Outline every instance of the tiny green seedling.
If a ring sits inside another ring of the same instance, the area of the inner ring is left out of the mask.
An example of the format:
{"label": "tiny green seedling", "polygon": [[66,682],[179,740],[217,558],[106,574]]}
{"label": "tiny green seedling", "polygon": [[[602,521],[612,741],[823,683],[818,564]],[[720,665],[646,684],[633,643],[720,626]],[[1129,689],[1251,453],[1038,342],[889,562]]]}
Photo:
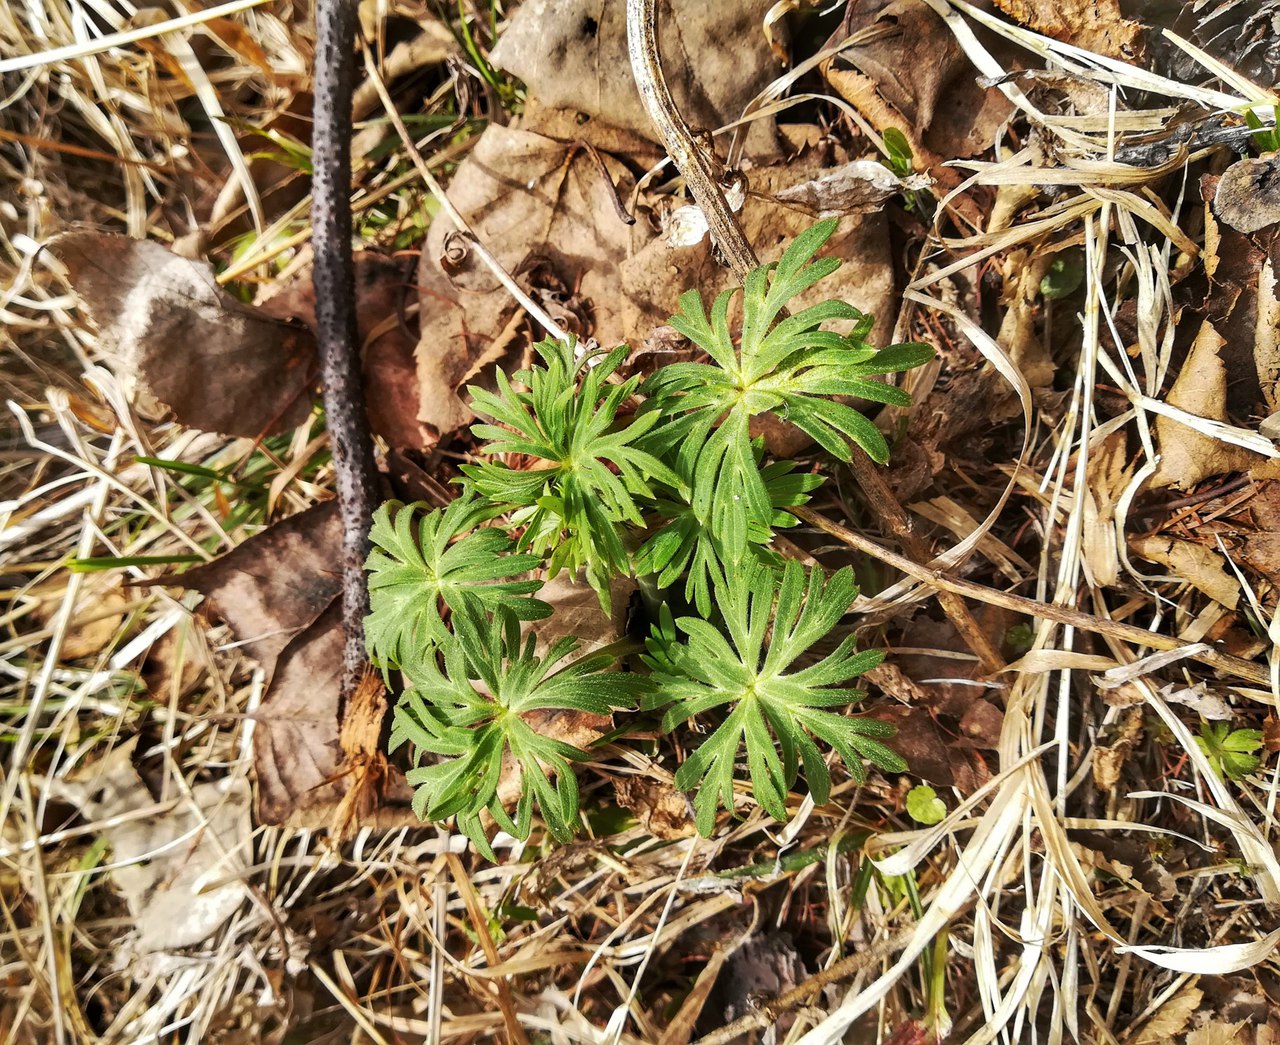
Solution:
{"label": "tiny green seedling", "polygon": [[1040,294],[1047,300],[1059,300],[1070,296],[1083,284],[1085,269],[1083,251],[1073,250],[1056,256],[1040,282]]}
{"label": "tiny green seedling", "polygon": [[[371,612],[365,625],[371,658],[386,673],[399,670],[406,686],[395,710],[391,747],[412,746],[416,812],[425,820],[455,818],[459,828],[490,858],[484,815],[518,839],[529,837],[535,805],[551,836],[566,840],[580,823],[579,797],[572,765],[587,753],[533,728],[536,713],[660,714],[663,731],[689,730],[675,784],[694,793],[697,828],[709,836],[721,808],[733,811],[739,770],[744,760],[752,794],[766,813],[785,820],[789,794],[802,775],[816,803],[829,801],[828,752],[838,755],[856,781],[866,779],[865,763],[900,773],[907,764],[887,745],[892,726],[845,713],[863,695],[848,684],[883,658],[878,651],[857,652],[849,635],[822,656],[814,651],[836,628],[858,593],[848,567],[831,575],[783,559],[772,546],[777,529],[797,521],[786,509],[804,504],[823,480],[787,461],[769,462],[750,424],[766,413],[796,425],[831,455],[847,461],[857,446],[883,464],[890,448],[877,427],[843,398],[906,406],[908,395],[875,377],[907,370],[931,359],[932,349],[914,342],[877,350],[865,342],[873,320],[842,301],[826,301],[787,316],[787,305],[840,265],[836,258],[814,258],[837,224],[825,220],[800,236],[777,262],[753,271],[741,289],[720,294],[708,313],[697,290],[684,294],[673,323],[709,360],[664,366],[646,379],[616,377],[628,349],[579,353],[571,342],[538,344],[539,362],[509,379],[499,372],[496,392],[470,388],[482,462],[463,467],[463,495],[444,510],[388,503],[375,516],[369,560]],[[612,580],[633,575],[658,595],[660,610],[642,658],[622,666],[606,651],[573,660],[577,639],[561,639],[541,656],[520,624],[545,618],[553,609],[537,599],[539,570],[583,575],[608,610]],[[730,308],[741,293],[740,335],[730,327]],[[497,458],[511,455],[533,462],[524,470]],[[829,321],[845,321],[848,334],[822,329]]]}
{"label": "tiny green seedling", "polygon": [[902,131],[894,127],[888,127],[882,133],[885,155],[882,161],[890,170],[900,178],[905,178],[913,172],[913,154],[910,144]]}
{"label": "tiny green seedling", "polygon": [[[914,157],[910,143],[902,131],[893,127],[887,127],[882,133],[883,153],[880,162],[898,178],[904,180],[912,176],[914,169]],[[926,211],[926,195],[916,189],[907,189],[903,194],[906,211]]]}
{"label": "tiny green seedling", "polygon": [[1280,106],[1275,106],[1272,112],[1272,122],[1268,124],[1264,123],[1251,108],[1245,110],[1244,117],[1247,126],[1254,132],[1251,136],[1260,153],[1266,154],[1280,150]]}
{"label": "tiny green seedling", "polygon": [[1253,754],[1263,746],[1263,734],[1259,729],[1232,729],[1227,722],[1206,723],[1201,734],[1195,738],[1197,745],[1205,755],[1214,771],[1220,775],[1233,780],[1242,779],[1257,769],[1261,761],[1260,756]]}

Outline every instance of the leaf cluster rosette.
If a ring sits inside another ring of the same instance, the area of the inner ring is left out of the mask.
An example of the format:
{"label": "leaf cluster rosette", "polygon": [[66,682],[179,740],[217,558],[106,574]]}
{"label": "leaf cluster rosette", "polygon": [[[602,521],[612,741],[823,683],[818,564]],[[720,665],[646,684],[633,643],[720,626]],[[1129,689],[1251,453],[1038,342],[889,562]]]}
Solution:
{"label": "leaf cluster rosette", "polygon": [[697,792],[694,802],[697,826],[705,836],[712,832],[719,807],[733,810],[736,770],[744,751],[754,798],[774,819],[787,820],[786,801],[802,767],[815,803],[828,802],[832,780],[818,742],[837,752],[855,779],[865,781],[864,759],[888,772],[904,772],[908,766],[880,740],[893,735],[895,727],[875,719],[851,717],[839,712],[864,696],[845,685],[884,660],[881,650],[857,651],[853,636],[844,637],[832,652],[803,668],[798,663],[830,635],[857,595],[851,568],[842,569],[827,579],[820,568],[808,572],[793,560],[780,573],[756,563],[731,576],[719,590],[723,627],[691,615],[674,621],[681,638],[676,642],[668,625],[651,638],[649,662],[656,685],[646,706],[664,710],[662,728],[669,732],[686,721],[725,708],[727,715],[678,769],[674,783],[682,790]]}
{"label": "leaf cluster rosette", "polygon": [[[565,841],[579,824],[579,791],[573,768],[588,752],[538,730],[536,716],[549,712],[653,714],[664,731],[686,730],[690,753],[674,774],[677,787],[693,793],[697,827],[707,835],[744,782],[762,809],[781,821],[801,777],[818,804],[831,798],[830,754],[838,756],[855,780],[865,780],[867,763],[892,774],[908,767],[887,744],[892,726],[848,711],[864,695],[849,683],[882,660],[879,651],[858,651],[850,634],[819,657],[858,593],[849,568],[828,575],[782,558],[774,544],[778,529],[797,522],[788,510],[806,503],[823,478],[793,461],[769,461],[751,423],[766,414],[795,425],[835,458],[847,461],[858,447],[883,464],[891,451],[881,431],[851,403],[909,404],[908,394],[881,378],[922,364],[933,352],[919,343],[876,349],[866,343],[873,321],[848,303],[828,300],[788,314],[788,304],[838,267],[837,259],[816,256],[837,225],[825,220],[798,237],[778,262],[755,269],[740,290],[724,292],[707,311],[696,289],[683,295],[672,325],[705,354],[705,361],[671,363],[645,378],[620,376],[626,347],[607,352],[552,340],[536,345],[538,361],[508,378],[499,370],[494,391],[471,387],[479,452],[462,470],[463,496],[443,510],[389,503],[375,517],[369,561],[371,610],[366,626],[370,655],[384,671],[399,670],[406,684],[395,711],[391,747],[411,747],[414,807],[424,820],[452,819],[489,856],[486,817],[518,839],[529,838],[535,809],[552,837]],[[578,639],[559,639],[541,656],[521,625],[546,619],[553,609],[536,597],[543,580],[563,569],[586,579],[608,611],[613,580],[634,575],[658,598],[657,618],[641,658],[623,665],[607,650],[575,659]],[[739,299],[742,313],[736,331],[729,314]]]}
{"label": "leaf cluster rosette", "polygon": [[[601,715],[635,707],[637,695],[650,684],[644,676],[613,671],[614,658],[608,652],[570,659],[578,646],[577,638],[560,638],[540,657],[535,652],[536,636],[522,638],[518,620],[509,611],[490,616],[465,612],[455,616],[452,640],[411,655],[400,665],[408,684],[395,710],[389,749],[411,743],[415,762],[406,779],[415,789],[412,807],[421,819],[435,821],[455,817],[459,827],[490,860],[494,858],[480,815],[487,810],[499,827],[518,839],[529,838],[535,802],[551,836],[568,842],[579,823],[579,793],[571,763],[588,757],[581,749],[539,731],[529,717],[535,713],[573,711]],[[519,795],[513,814],[507,810],[498,790],[508,760],[519,774]]]}

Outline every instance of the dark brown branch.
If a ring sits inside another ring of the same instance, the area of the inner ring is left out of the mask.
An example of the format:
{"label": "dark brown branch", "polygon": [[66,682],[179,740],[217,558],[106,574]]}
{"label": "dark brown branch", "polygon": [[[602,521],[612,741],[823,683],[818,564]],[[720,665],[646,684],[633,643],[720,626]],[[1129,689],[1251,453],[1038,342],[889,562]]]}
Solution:
{"label": "dark brown branch", "polygon": [[783,1015],[812,1002],[817,992],[823,988],[843,981],[891,957],[910,943],[915,927],[910,926],[864,950],[845,957],[786,992],[757,1003],[755,1011],[696,1041],[693,1045],[725,1045],[751,1032],[776,1024]]}
{"label": "dark brown branch", "polygon": [[352,238],[350,139],[358,0],[316,0],[317,43],[315,56],[312,209],[316,326],[324,404],[331,446],[343,532],[341,555],[342,611],[345,635],[342,685],[343,704],[354,694],[367,663],[363,626],[368,610],[368,593],[364,569],[371,518],[379,497],[373,447],[365,411],[355,313]]}

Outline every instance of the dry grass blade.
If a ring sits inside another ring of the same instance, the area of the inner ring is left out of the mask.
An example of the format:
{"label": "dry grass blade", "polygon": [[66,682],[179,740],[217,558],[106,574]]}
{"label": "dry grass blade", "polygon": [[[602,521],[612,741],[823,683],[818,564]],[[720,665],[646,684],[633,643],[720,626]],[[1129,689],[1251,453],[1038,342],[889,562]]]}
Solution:
{"label": "dry grass blade", "polygon": [[1179,653],[1242,679],[1264,685],[1269,683],[1270,675],[1266,668],[1200,644],[1190,644],[1179,639],[1120,622],[1098,617],[1062,606],[1014,595],[967,581],[948,576],[944,570],[917,564],[912,560],[883,548],[874,542],[810,509],[795,508],[793,514],[850,546],[894,567],[937,591],[947,591],[991,605],[995,605],[1035,618],[1122,640],[1140,646],[1149,646]]}
{"label": "dry grass blade", "polygon": [[18,71],[99,54],[108,50],[151,39],[263,5],[267,0],[229,0],[224,4],[171,19],[159,21],[147,26],[103,35],[88,41],[56,47],[41,47],[24,54],[0,60],[0,74]]}
{"label": "dry grass blade", "polygon": [[[1121,128],[1142,126],[1145,113],[1118,113],[1115,90],[1122,85],[1234,109],[1272,99],[1226,70],[1206,62],[1239,96],[1183,85],[1028,32],[958,0],[928,0],[981,73],[993,79],[1038,130],[1058,145],[1052,157],[1025,152],[1002,164],[976,166],[975,183],[1055,185],[1067,189],[1037,217],[949,246],[964,252],[926,271],[908,290],[908,300],[946,318],[1014,383],[1020,378],[1003,351],[954,304],[929,294],[977,264],[1003,255],[1019,243],[1044,244],[1073,232],[1083,246],[1084,290],[1078,355],[1065,413],[1046,455],[1030,442],[1024,457],[1041,475],[1011,480],[1037,492],[1056,547],[1041,559],[1035,599],[999,593],[915,566],[808,508],[796,511],[805,521],[911,577],[1036,619],[1031,651],[1014,666],[999,743],[1000,783],[978,817],[958,818],[913,840],[901,857],[919,861],[957,831],[973,830],[956,866],[926,907],[919,931],[934,933],[957,914],[961,897],[977,894],[972,940],[983,1008],[970,1025],[976,1042],[1033,1025],[1044,1016],[1046,996],[1074,1034],[1086,1034],[1077,1018],[1093,1019],[1093,1032],[1110,1040],[1120,1006],[1116,993],[1106,1014],[1078,1010],[1071,986],[1088,978],[1122,993],[1129,956],[1187,974],[1239,969],[1269,959],[1280,938],[1264,924],[1246,923],[1255,936],[1237,944],[1212,933],[1203,946],[1169,946],[1144,920],[1146,894],[1137,889],[1131,931],[1121,929],[1082,860],[1083,848],[1070,826],[1069,801],[1100,749],[1080,743],[1073,723],[1094,713],[1079,700],[1090,688],[1086,672],[1106,663],[1083,650],[1082,636],[1094,635],[1108,646],[1119,672],[1150,648],[1209,663],[1223,674],[1263,687],[1251,693],[1273,705],[1278,699],[1269,667],[1204,646],[1195,628],[1182,638],[1175,623],[1158,612],[1150,628],[1080,611],[1081,604],[1106,609],[1109,600],[1086,566],[1091,459],[1104,439],[1128,427],[1141,453],[1118,510],[1119,561],[1127,567],[1123,531],[1138,489],[1156,468],[1155,417],[1175,418],[1205,438],[1274,458],[1272,441],[1247,429],[1180,410],[1163,398],[1173,347],[1170,280],[1171,250],[1196,258],[1201,248],[1147,187],[1197,157],[1183,153],[1164,172],[1111,163]],[[1151,659],[1134,671],[1140,700],[1158,716],[1212,801],[1197,801],[1170,789],[1114,797],[1096,825],[1123,834],[1155,797],[1194,810],[1205,830],[1226,831],[1249,868],[1241,877],[1269,904],[1275,893],[1274,855],[1259,847],[1264,831],[1241,809],[1238,794],[1208,762],[1197,736],[1164,702],[1146,676],[1168,662]],[[1088,123],[1054,116],[1002,78],[1005,71],[973,31],[969,21],[996,32],[1057,67],[1112,89],[1110,117]],[[851,996],[802,1042],[837,1042],[855,1019],[887,994],[907,966],[901,961],[872,986]],[[1122,292],[1148,304],[1137,353],[1126,354],[1116,329],[1116,260],[1129,283]],[[1131,409],[1104,422],[1092,392],[1104,373],[1127,400]],[[1005,947],[993,927],[1011,902],[1019,916],[1001,930],[1011,942]],[[1119,967],[1119,983],[1107,983],[1105,971]],[[1142,242],[1152,233],[1158,238],[1149,254]],[[1037,852],[1043,852],[1043,871],[1031,868]],[[918,938],[906,953],[919,953],[926,943]],[[1099,931],[1117,950],[1097,946]],[[898,857],[888,858],[895,872],[906,867]],[[1103,708],[1102,724],[1116,714]]]}

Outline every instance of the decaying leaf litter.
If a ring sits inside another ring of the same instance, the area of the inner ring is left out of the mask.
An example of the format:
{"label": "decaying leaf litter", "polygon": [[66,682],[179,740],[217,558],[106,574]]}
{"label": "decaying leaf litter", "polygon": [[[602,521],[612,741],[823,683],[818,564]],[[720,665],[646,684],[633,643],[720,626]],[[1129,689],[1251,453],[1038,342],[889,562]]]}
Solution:
{"label": "decaying leaf litter", "polygon": [[[1243,192],[1266,167],[1274,74],[1255,40],[1211,10],[1176,26],[1189,45],[1099,4],[1087,19],[1045,4],[898,3],[775,17],[762,5],[666,17],[663,70],[686,117],[706,127],[759,116],[719,141],[747,175],[741,226],[766,259],[829,206],[841,210],[839,293],[878,318],[878,336],[930,341],[940,362],[914,382],[915,406],[879,422],[897,438],[888,478],[1010,666],[988,678],[923,588],[875,557],[897,539],[837,473],[811,508],[834,526],[789,532],[788,555],[856,566],[866,598],[852,609],[864,644],[890,647],[867,706],[896,723],[910,775],[844,784],[778,830],[739,795],[741,813],[708,842],[691,834],[668,750],[603,743],[580,775],[592,836],[565,847],[504,848],[490,867],[443,829],[414,827],[396,766],[379,765],[369,722],[339,721],[327,510],[331,482],[321,417],[298,415],[296,379],[308,384],[305,121],[310,28],[297,16],[258,8],[44,64],[71,22],[8,23],[2,68],[17,130],[5,138],[8,396],[13,403],[4,540],[10,591],[6,655],[12,767],[6,786],[7,1027],[18,1040],[281,1040],[285,1032],[408,1041],[481,1036],[687,1041],[775,1021],[789,1040],[836,1041],[851,1027],[897,1040],[1071,1034],[1085,1040],[1268,1041],[1277,885],[1272,836],[1274,541],[1274,230]],[[386,56],[394,99],[479,238],[563,329],[634,347],[636,367],[686,349],[663,325],[682,290],[729,285],[708,244],[671,248],[682,199],[628,85],[620,15],[528,4],[494,27],[485,12],[443,22],[423,11],[365,27]],[[537,329],[433,210],[388,125],[369,112],[355,199],[368,260],[361,283],[371,409],[397,496],[441,504],[471,447],[461,386],[525,364]],[[894,127],[934,184],[876,204],[819,197],[835,172],[877,155]],[[247,378],[231,364],[247,328],[284,340],[279,365]],[[194,281],[204,308],[224,309],[223,338],[172,336]],[[70,244],[115,285],[97,299],[50,239],[81,222]],[[933,827],[911,822],[906,794],[927,780],[949,814]],[[194,913],[153,931],[136,919],[145,907]],[[154,260],[147,280],[102,261],[115,253]],[[289,143],[212,119],[236,108]],[[174,248],[88,239],[107,229]],[[1042,603],[1040,612],[1012,613],[1002,591]],[[1253,137],[1240,113],[1248,106],[1266,128]],[[210,280],[257,303],[233,306]]]}

